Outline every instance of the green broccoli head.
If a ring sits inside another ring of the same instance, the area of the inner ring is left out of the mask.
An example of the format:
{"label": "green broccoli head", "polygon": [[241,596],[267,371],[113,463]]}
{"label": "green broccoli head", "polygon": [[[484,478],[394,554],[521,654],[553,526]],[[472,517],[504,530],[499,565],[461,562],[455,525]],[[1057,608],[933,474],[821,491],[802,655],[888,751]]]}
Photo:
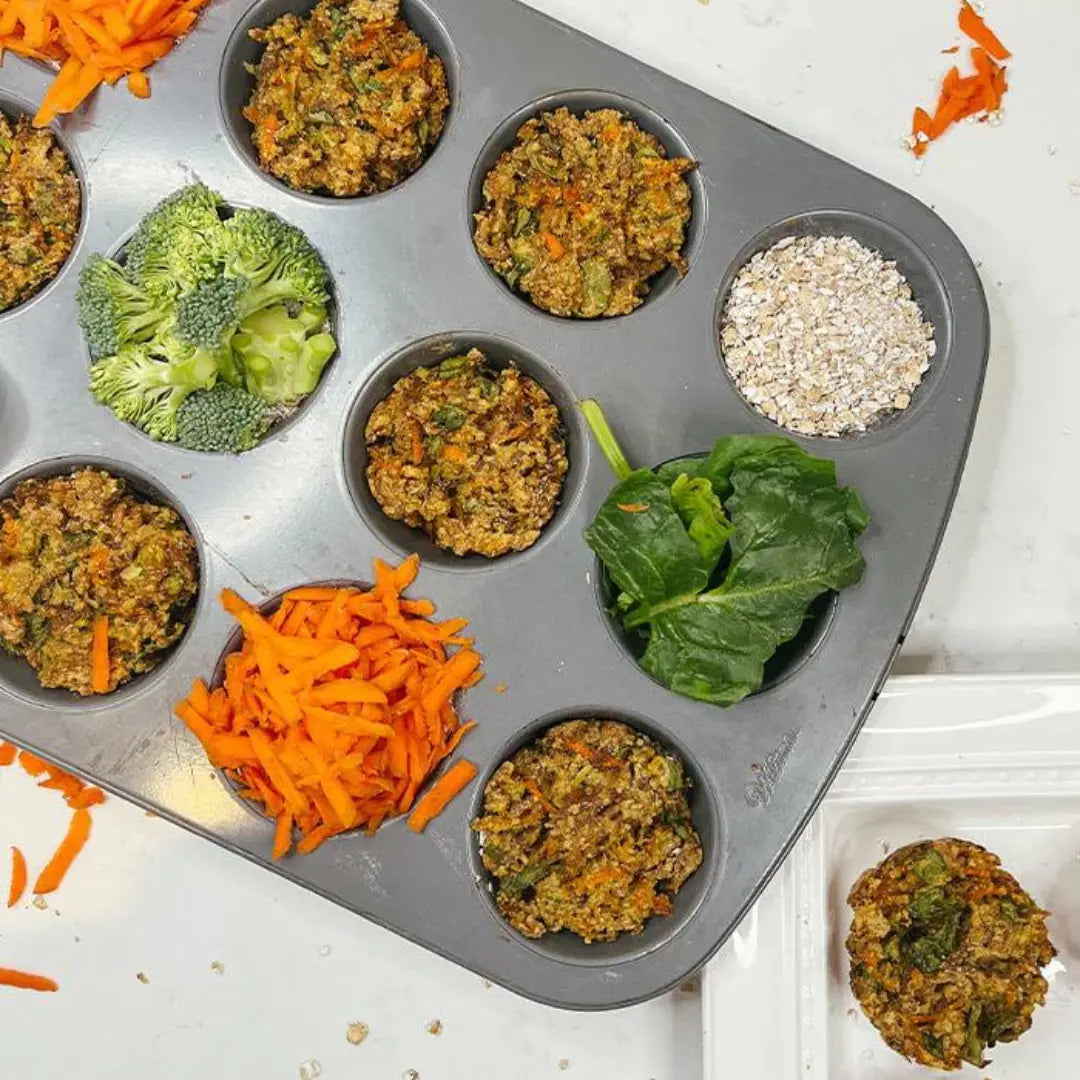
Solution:
{"label": "green broccoli head", "polygon": [[76,299],[79,323],[85,335],[92,358],[97,359],[114,353],[125,344],[148,341],[170,319],[170,309],[127,280],[122,269],[116,262],[95,253],[80,272]]}
{"label": "green broccoli head", "polygon": [[129,279],[156,297],[173,299],[183,292],[218,275],[222,263],[225,226],[220,216],[221,197],[204,184],[196,183],[175,192],[157,205],[141,222],[125,249],[125,272]]}
{"label": "green broccoli head", "polygon": [[324,306],[279,304],[260,311],[244,319],[232,340],[232,348],[243,371],[246,390],[272,404],[293,405],[315,389],[324,368],[336,350],[335,338],[324,330],[327,314]]}
{"label": "green broccoli head", "polygon": [[218,374],[218,357],[209,351],[186,346],[171,336],[150,343],[124,346],[116,353],[98,361],[90,368],[90,388],[95,399],[109,408],[119,419],[139,427],[154,439],[174,442],[177,437],[177,411],[192,391],[214,387]]}
{"label": "green broccoli head", "polygon": [[240,299],[250,286],[244,278],[227,278],[220,275],[211,280],[203,282],[179,298],[176,304],[176,335],[189,344],[215,350],[224,349],[240,321]]}
{"label": "green broccoli head", "polygon": [[328,274],[318,254],[301,231],[267,210],[245,208],[237,211],[225,224],[227,239],[226,273],[230,276],[244,278],[251,288],[241,299],[241,315],[246,316],[275,303],[291,300],[318,306],[325,305],[328,299]]}
{"label": "green broccoli head", "polygon": [[193,391],[182,403],[177,414],[177,433],[179,443],[186,448],[198,451],[236,454],[249,450],[258,444],[270,426],[272,412],[267,403],[239,388],[220,382],[210,389]]}

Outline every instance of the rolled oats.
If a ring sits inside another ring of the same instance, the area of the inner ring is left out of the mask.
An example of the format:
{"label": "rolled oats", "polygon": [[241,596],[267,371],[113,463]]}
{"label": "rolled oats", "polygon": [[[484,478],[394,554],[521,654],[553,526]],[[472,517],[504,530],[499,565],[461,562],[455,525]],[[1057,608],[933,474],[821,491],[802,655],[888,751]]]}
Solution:
{"label": "rolled oats", "polygon": [[752,406],[776,424],[801,434],[837,437],[865,432],[877,420],[908,407],[936,352],[933,327],[923,316],[908,283],[895,264],[850,236],[787,237],[766,251],[757,253],[737,274],[725,304],[720,326],[723,360],[737,387]]}

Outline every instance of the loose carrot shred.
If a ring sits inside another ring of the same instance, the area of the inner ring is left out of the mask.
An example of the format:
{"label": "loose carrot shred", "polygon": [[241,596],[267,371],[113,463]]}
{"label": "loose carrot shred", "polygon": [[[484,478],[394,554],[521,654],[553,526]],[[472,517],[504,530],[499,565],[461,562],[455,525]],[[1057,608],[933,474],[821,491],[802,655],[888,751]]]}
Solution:
{"label": "loose carrot shred", "polygon": [[34,894],[41,895],[53,892],[59,887],[72,864],[89,837],[91,828],[91,817],[86,809],[78,809],[74,812],[67,832],[50,861],[38,876],[34,886]]}
{"label": "loose carrot shred", "polygon": [[9,766],[14,762],[17,754],[17,748],[10,742],[5,741],[0,743],[0,766]]}
{"label": "loose carrot shred", "polygon": [[[975,74],[962,77],[957,66],[951,67],[943,78],[937,104],[932,117],[922,108],[915,108],[909,145],[916,156],[921,157],[926,153],[929,143],[941,137],[953,124],[970,117],[985,120],[1001,108],[1003,96],[1008,87],[1004,68],[995,62],[1007,60],[1011,54],[966,0],[961,0],[959,23],[961,29],[975,44],[970,51]],[[960,50],[957,46],[942,51],[952,55]]]}
{"label": "loose carrot shred", "polygon": [[372,832],[389,818],[410,811],[427,777],[451,754],[473,723],[462,723],[451,702],[456,692],[481,678],[481,657],[459,633],[468,624],[463,618],[433,622],[434,604],[401,597],[418,575],[419,558],[411,556],[395,567],[376,559],[374,590],[312,586],[291,590],[268,620],[234,592],[223,592],[222,605],[240,624],[243,636],[238,651],[227,658],[222,684],[209,689],[198,679],[174,711],[201,741],[211,762],[225,771],[245,799],[261,806],[274,821],[273,858],[309,853],[335,834],[357,827]]}
{"label": "loose carrot shred", "polygon": [[49,770],[49,763],[28,751],[24,750],[19,753],[18,761],[20,765],[30,776],[36,777]]}
{"label": "loose carrot shred", "polygon": [[477,774],[476,766],[466,759],[459,759],[432,786],[416,805],[408,819],[408,825],[411,830],[418,833],[423,831],[430,822],[443,811],[450,802]]}
{"label": "loose carrot shred", "polygon": [[136,70],[127,74],[127,83],[129,91],[136,97],[145,99],[150,97],[150,88],[149,81],[144,72],[140,70]]}
{"label": "loose carrot shred", "polygon": [[984,20],[971,6],[968,0],[962,0],[958,21],[958,25],[962,32],[997,60],[1002,61],[1009,59],[1011,55],[1010,51],[1005,47],[997,36],[986,24]]}
{"label": "loose carrot shred", "polygon": [[282,810],[278,815],[276,821],[274,842],[272,852],[272,856],[274,860],[280,859],[286,855],[292,846],[293,818],[287,811]]}
{"label": "loose carrot shred", "polygon": [[0,985],[42,992],[55,992],[60,988],[55,981],[46,977],[6,968],[0,968]]}
{"label": "loose carrot shred", "polygon": [[91,654],[91,689],[96,693],[104,693],[108,691],[110,678],[109,642],[109,623],[107,615],[100,615],[94,618],[93,624]]}
{"label": "loose carrot shred", "polygon": [[27,882],[27,865],[24,855],[18,847],[12,846],[11,850],[12,858],[12,865],[7,905],[8,909],[14,907],[20,900],[25,890]]}

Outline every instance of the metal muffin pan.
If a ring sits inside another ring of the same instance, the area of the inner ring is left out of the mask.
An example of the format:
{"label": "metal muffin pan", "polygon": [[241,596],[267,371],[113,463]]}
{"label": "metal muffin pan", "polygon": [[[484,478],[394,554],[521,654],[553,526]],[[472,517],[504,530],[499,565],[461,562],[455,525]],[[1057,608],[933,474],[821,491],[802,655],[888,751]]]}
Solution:
{"label": "metal muffin pan", "polygon": [[[82,163],[86,209],[80,246],[54,286],[0,322],[0,478],[52,470],[61,459],[94,459],[150,484],[193,523],[202,565],[202,595],[189,630],[166,664],[131,688],[91,704],[36,696],[6,666],[0,672],[0,727],[4,734],[240,854],[528,997],[577,1010],[623,1006],[660,994],[700,967],[722,943],[777,867],[821,797],[865,718],[910,622],[950,512],[974,421],[988,352],[988,310],[973,262],[947,225],[912,197],[510,0],[404,0],[403,9],[447,64],[453,97],[447,129],[429,161],[403,185],[373,198],[330,200],[296,194],[259,173],[244,143],[246,124],[237,114],[250,82],[242,61],[255,55],[240,31],[306,5],[300,0],[225,0],[205,10],[194,33],[154,70],[150,102],[102,89],[84,115],[64,122],[62,137]],[[910,409],[858,439],[797,441],[837,462],[842,482],[858,486],[874,517],[861,543],[869,566],[861,584],[843,593],[812,647],[766,690],[727,711],[679,698],[643,674],[605,623],[595,560],[580,535],[614,481],[570,403],[597,396],[634,462],[653,463],[708,448],[722,432],[776,432],[735,391],[719,358],[717,315],[730,278],[748,255],[788,232],[818,230],[851,232],[899,261],[937,332],[939,355]],[[302,581],[370,579],[372,556],[393,557],[415,547],[427,558],[413,592],[434,598],[442,615],[466,615],[486,660],[487,679],[464,695],[463,711],[480,722],[461,747],[482,776],[418,837],[394,820],[373,837],[346,833],[312,855],[270,863],[271,825],[240,805],[171,708],[195,676],[211,676],[234,628],[215,598],[224,585],[263,601]],[[241,457],[203,456],[150,441],[93,403],[86,389],[86,353],[74,316],[75,278],[87,252],[112,250],[156,201],[197,176],[233,203],[270,207],[305,230],[328,264],[336,288],[339,352],[311,403],[294,423]],[[681,753],[696,783],[693,806],[706,861],[676,899],[675,913],[635,937],[587,947],[562,935],[526,942],[495,914],[470,823],[496,764],[550,722],[582,714],[621,717]],[[470,222],[483,170],[531,112],[563,102],[578,108],[612,103],[697,161],[687,277],[662,279],[641,309],[619,319],[590,322],[554,318],[526,304],[491,273],[472,248]],[[363,486],[363,423],[391,376],[471,342],[539,377],[562,408],[572,462],[561,508],[539,542],[527,552],[490,562],[452,559],[382,516]],[[5,97],[38,101],[50,76],[38,67],[11,61],[1,70]]]}

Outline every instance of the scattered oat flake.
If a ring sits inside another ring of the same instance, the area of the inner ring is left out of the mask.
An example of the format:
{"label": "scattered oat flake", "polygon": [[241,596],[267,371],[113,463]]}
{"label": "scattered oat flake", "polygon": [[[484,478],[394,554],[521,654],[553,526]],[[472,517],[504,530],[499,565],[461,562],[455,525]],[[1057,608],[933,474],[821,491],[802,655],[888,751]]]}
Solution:
{"label": "scattered oat flake", "polygon": [[568,1069],[570,1065],[569,1059],[565,1058],[561,1058],[557,1063],[560,1070],[564,1071]]}
{"label": "scattered oat flake", "polygon": [[149,978],[145,973],[140,971],[136,973],[136,978],[141,984],[145,985],[149,984]]}
{"label": "scattered oat flake", "polygon": [[700,989],[700,982],[696,978],[692,978],[683,982],[679,988],[681,992],[689,994],[697,993]]}
{"label": "scattered oat flake", "polygon": [[1069,182],[1068,187],[1069,192],[1073,195],[1080,195],[1080,179],[1075,179]]}
{"label": "scattered oat flake", "polygon": [[216,960],[210,963],[210,968],[212,972],[218,975],[224,975],[225,971],[224,963]]}
{"label": "scattered oat flake", "polygon": [[420,1075],[418,1071],[410,1068],[405,1071],[402,1075],[402,1080],[420,1080]]}
{"label": "scattered oat flake", "polygon": [[851,236],[788,236],[767,250],[756,254],[737,274],[724,307],[720,328],[724,362],[738,389],[752,406],[775,423],[798,434],[837,437],[865,432],[875,422],[908,407],[936,352],[933,326],[925,320],[908,283],[895,264]]}
{"label": "scattered oat flake", "polygon": [[48,910],[48,904],[44,896],[39,894],[35,894],[31,902],[34,907],[39,910]]}
{"label": "scattered oat flake", "polygon": [[319,949],[319,957],[327,957],[331,954],[332,950],[329,945],[325,945]]}
{"label": "scattered oat flake", "polygon": [[497,684],[493,687],[495,694],[505,694],[509,688],[507,683],[501,682]]}
{"label": "scattered oat flake", "polygon": [[352,1045],[359,1045],[366,1040],[370,1032],[369,1026],[365,1022],[355,1021],[348,1024],[346,1031],[346,1039]]}
{"label": "scattered oat flake", "polygon": [[443,1025],[440,1019],[434,1019],[425,1026],[425,1030],[432,1035],[440,1035],[443,1029]]}
{"label": "scattered oat flake", "polygon": [[323,1071],[321,1064],[316,1059],[310,1059],[300,1063],[299,1068],[299,1074],[300,1080],[315,1080]]}

